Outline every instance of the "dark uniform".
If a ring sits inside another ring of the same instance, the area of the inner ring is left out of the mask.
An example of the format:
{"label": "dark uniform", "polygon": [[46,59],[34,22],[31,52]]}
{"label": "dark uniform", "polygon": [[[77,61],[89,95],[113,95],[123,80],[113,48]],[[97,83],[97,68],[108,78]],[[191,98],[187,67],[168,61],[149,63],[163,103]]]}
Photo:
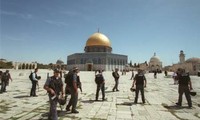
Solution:
{"label": "dark uniform", "polygon": [[71,85],[68,85],[69,89],[70,89],[71,97],[69,102],[67,106],[66,107],[66,111],[70,111],[70,107],[72,106],[72,108],[71,112],[74,113],[79,113],[76,109],[77,104],[78,100],[78,92],[77,87],[78,89],[77,84],[77,74],[75,73],[75,69],[73,72],[73,77],[71,83],[72,81]]}
{"label": "dark uniform", "polygon": [[105,98],[105,81],[103,76],[102,73],[100,73],[95,76],[95,81],[97,85],[96,94],[96,101],[98,101],[99,93],[99,92],[101,88],[102,95],[102,99],[104,102]]}
{"label": "dark uniform", "polygon": [[117,91],[119,91],[118,88],[119,81],[119,77],[120,77],[118,73],[118,68],[116,71],[112,73],[113,76],[115,80],[115,85],[113,89],[112,89],[114,93],[115,89]]}
{"label": "dark uniform", "polygon": [[134,71],[132,69],[132,75],[130,79],[131,81],[134,77]]}
{"label": "dark uniform", "polygon": [[6,92],[6,86],[9,85],[9,79],[11,79],[11,77],[9,71],[7,71],[2,74],[1,83],[1,90],[2,94],[4,92]]}
{"label": "dark uniform", "polygon": [[56,120],[58,119],[57,110],[58,97],[60,94],[61,91],[62,93],[63,84],[62,79],[59,77],[51,76],[53,77],[49,77],[46,82],[45,85],[46,86],[47,86],[55,91],[55,95],[52,95],[49,91],[48,94],[49,92],[48,96],[49,94],[50,107],[49,116],[48,116],[49,118],[48,119],[52,120]]}
{"label": "dark uniform", "polygon": [[[135,99],[134,103],[137,103],[139,91],[141,92],[142,100],[143,103],[145,103],[144,88],[145,85],[146,87],[146,79],[143,73],[139,73],[135,75],[134,82],[136,85],[135,95]],[[145,80],[145,84],[144,82]],[[134,84],[133,85],[134,87]]]}
{"label": "dark uniform", "polygon": [[182,105],[182,97],[183,93],[185,93],[186,99],[188,103],[188,106],[191,107],[192,107],[192,105],[190,93],[190,89],[191,89],[193,88],[189,88],[189,86],[191,83],[191,81],[189,75],[185,73],[183,73],[178,76],[178,80],[179,84],[178,89],[179,94],[178,103],[175,103],[180,106]]}
{"label": "dark uniform", "polygon": [[156,80],[157,76],[157,71],[154,71],[154,77]]}

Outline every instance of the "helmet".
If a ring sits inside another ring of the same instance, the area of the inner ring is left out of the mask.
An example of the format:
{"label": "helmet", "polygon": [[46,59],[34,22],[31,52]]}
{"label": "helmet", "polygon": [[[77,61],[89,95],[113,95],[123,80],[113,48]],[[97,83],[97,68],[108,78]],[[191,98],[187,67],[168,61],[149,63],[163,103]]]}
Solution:
{"label": "helmet", "polygon": [[65,105],[66,104],[66,100],[63,96],[63,98],[59,98],[58,101],[59,104],[61,105]]}
{"label": "helmet", "polygon": [[192,96],[196,96],[196,92],[190,91],[190,95]]}
{"label": "helmet", "polygon": [[136,91],[135,90],[135,88],[131,87],[130,90],[132,92]]}

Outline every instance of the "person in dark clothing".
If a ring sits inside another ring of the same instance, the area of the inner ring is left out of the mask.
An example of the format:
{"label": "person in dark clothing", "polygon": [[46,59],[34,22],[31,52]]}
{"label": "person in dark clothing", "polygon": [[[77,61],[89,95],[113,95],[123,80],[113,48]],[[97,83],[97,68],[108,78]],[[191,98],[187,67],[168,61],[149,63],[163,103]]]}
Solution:
{"label": "person in dark clothing", "polygon": [[188,103],[188,107],[190,108],[192,107],[192,103],[190,94],[190,90],[194,89],[192,88],[192,84],[190,78],[190,76],[186,73],[184,69],[180,69],[180,74],[178,76],[178,85],[179,83],[178,90],[179,95],[178,99],[178,103],[177,101],[176,105],[181,106],[182,104],[182,97],[183,93],[185,93],[186,99]]}
{"label": "person in dark clothing", "polygon": [[154,73],[154,77],[156,80],[157,76],[157,71],[155,69]]}
{"label": "person in dark clothing", "polygon": [[141,92],[142,100],[143,103],[145,103],[144,88],[145,87],[146,87],[147,82],[145,77],[142,71],[142,70],[139,69],[138,72],[139,73],[135,75],[134,80],[132,86],[133,88],[135,84],[136,86],[135,95],[135,99],[134,103],[137,103],[138,99],[139,90]]}
{"label": "person in dark clothing", "polygon": [[134,71],[132,69],[132,74],[130,79],[131,81],[134,77]]}
{"label": "person in dark clothing", "polygon": [[2,82],[2,77],[3,73],[4,72],[0,71],[0,86]]}
{"label": "person in dark clothing", "polygon": [[6,69],[6,72],[2,73],[1,82],[1,93],[6,92],[6,86],[10,85],[9,84],[9,80],[12,80],[11,76],[8,69],[7,71]]}
{"label": "person in dark clothing", "polygon": [[32,86],[30,93],[30,96],[37,97],[36,92],[36,87],[38,84],[38,80],[39,80],[37,75],[38,69],[36,68],[32,75],[32,80],[31,78]]}
{"label": "person in dark clothing", "polygon": [[74,69],[73,67],[72,79],[70,79],[72,83],[71,85],[66,85],[68,86],[70,90],[71,96],[70,100],[67,106],[66,107],[66,111],[70,111],[70,107],[72,106],[71,112],[74,113],[78,113],[80,112],[76,110],[78,109],[76,108],[78,100],[78,92],[77,79],[77,75],[79,71],[77,67],[75,67]]}
{"label": "person in dark clothing", "polygon": [[166,78],[168,74],[168,73],[165,69],[165,73],[164,71]]}
{"label": "person in dark clothing", "polygon": [[115,81],[115,85],[112,90],[114,93],[115,89],[117,91],[119,91],[118,87],[119,81],[119,77],[120,77],[118,73],[118,70],[120,69],[116,68],[114,72],[112,74],[113,78],[114,76]]}
{"label": "person in dark clothing", "polygon": [[94,100],[98,101],[99,93],[99,92],[101,88],[102,95],[102,99],[104,102],[105,98],[105,80],[102,74],[102,71],[101,70],[97,71],[100,72],[96,75],[95,76],[95,82],[97,86],[96,93],[96,99]]}
{"label": "person in dark clothing", "polygon": [[44,86],[44,88],[48,93],[50,103],[50,107],[48,119],[51,120],[58,120],[57,109],[56,110],[57,106],[57,105],[60,93],[61,93],[61,98],[65,97],[64,96],[63,83],[61,77],[58,75],[60,74],[59,70],[55,69],[54,71],[54,75],[50,77],[46,80],[46,82]]}

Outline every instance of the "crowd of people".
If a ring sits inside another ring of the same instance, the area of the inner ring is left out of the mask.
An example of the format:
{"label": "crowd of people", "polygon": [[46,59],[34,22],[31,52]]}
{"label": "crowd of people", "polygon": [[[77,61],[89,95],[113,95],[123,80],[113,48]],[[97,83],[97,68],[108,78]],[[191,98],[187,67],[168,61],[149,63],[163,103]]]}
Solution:
{"label": "crowd of people", "polygon": [[[66,111],[71,111],[71,113],[75,113],[76,114],[80,112],[77,110],[78,94],[78,89],[82,90],[82,84],[80,80],[79,71],[78,67],[74,67],[74,68],[64,75],[64,81],[63,83],[62,76],[63,78],[62,73],[59,69],[54,69],[54,73],[53,76],[49,76],[49,74],[47,75],[47,79],[45,83],[43,88],[47,91],[49,99],[50,106],[49,109],[49,116],[48,116],[50,120],[56,120],[58,119],[57,110],[57,103],[62,104],[66,104],[66,100],[68,95],[72,96],[66,106]],[[172,76],[174,80],[174,84],[178,84],[178,101],[175,105],[180,106],[182,105],[182,96],[184,92],[188,103],[188,107],[190,108],[192,107],[192,103],[190,95],[190,91],[193,89],[189,74],[184,71],[186,70],[179,68]],[[133,80],[131,88],[134,88],[135,96],[134,104],[138,104],[138,96],[139,92],[141,93],[142,103],[144,104],[146,103],[145,98],[145,94],[144,89],[147,85],[147,81],[143,70],[139,69],[138,68],[136,76],[135,74],[134,76],[134,71],[132,71],[131,78],[130,80]],[[99,93],[101,89],[102,97],[102,101],[106,101],[105,92],[105,87],[106,79],[103,74],[103,70],[97,70],[99,71],[95,71],[95,76],[96,90],[95,101],[99,101]],[[30,75],[29,77],[31,81],[32,85],[32,87],[30,93],[30,97],[37,97],[36,90],[36,86],[38,85],[38,81],[42,78],[41,77],[37,75],[38,69],[36,68]],[[6,88],[9,84],[9,80],[13,81],[12,80],[12,79],[8,69],[4,72],[0,71],[1,89],[1,93],[6,92]],[[119,91],[119,81],[120,77],[118,68],[116,68],[112,73],[112,74],[114,81],[114,86],[112,90],[112,92]],[[157,78],[156,73],[154,73],[154,78]],[[167,74],[167,72],[165,72],[165,77]],[[65,85],[66,83],[65,88],[64,87],[64,83]]]}

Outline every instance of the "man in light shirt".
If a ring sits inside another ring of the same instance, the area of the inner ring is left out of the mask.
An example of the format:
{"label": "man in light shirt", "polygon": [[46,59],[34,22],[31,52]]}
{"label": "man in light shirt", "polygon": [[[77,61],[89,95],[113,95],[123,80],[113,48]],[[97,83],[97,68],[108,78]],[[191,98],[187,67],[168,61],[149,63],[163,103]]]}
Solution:
{"label": "man in light shirt", "polygon": [[37,76],[38,68],[36,68],[34,72],[32,74],[32,79],[31,80],[32,84],[31,93],[30,91],[30,96],[37,97],[36,92],[36,85],[38,84],[38,80],[39,80]]}

